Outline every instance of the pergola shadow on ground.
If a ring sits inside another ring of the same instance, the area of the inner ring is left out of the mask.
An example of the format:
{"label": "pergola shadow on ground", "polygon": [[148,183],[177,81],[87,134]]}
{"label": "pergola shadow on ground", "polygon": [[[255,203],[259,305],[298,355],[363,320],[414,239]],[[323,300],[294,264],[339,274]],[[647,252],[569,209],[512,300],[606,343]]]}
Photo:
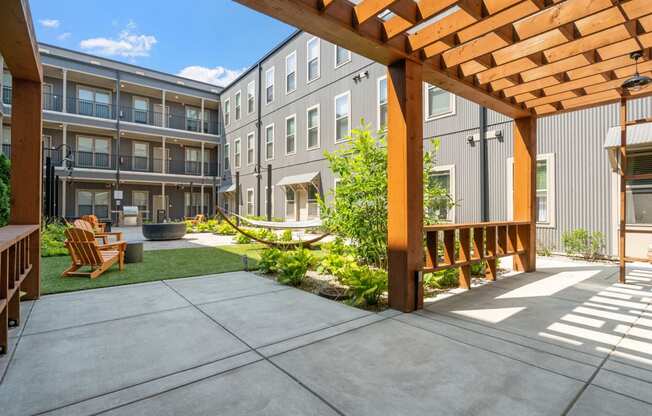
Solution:
{"label": "pergola shadow on ground", "polygon": [[55,415],[123,414],[127,415],[220,414],[320,415],[437,414],[518,415],[557,414],[584,415],[607,414],[650,415],[652,404],[652,267],[631,267],[627,284],[618,283],[618,267],[576,262],[551,262],[541,258],[539,272],[513,275],[433,303],[416,313],[406,314],[390,310],[378,314],[341,305],[245,272],[167,281],[46,296],[35,302],[22,302],[27,323],[9,334],[14,353],[0,359],[0,406],[5,416],[41,413]]}

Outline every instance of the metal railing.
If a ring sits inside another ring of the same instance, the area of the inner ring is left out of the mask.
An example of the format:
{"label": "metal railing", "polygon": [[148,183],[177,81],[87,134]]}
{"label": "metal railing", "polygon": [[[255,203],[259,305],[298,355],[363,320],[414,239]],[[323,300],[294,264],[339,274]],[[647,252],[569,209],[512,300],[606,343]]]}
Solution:
{"label": "metal railing", "polygon": [[209,134],[219,134],[220,123],[214,116],[204,121],[203,130],[201,127],[201,119],[197,118],[190,118],[183,114],[178,114],[171,112],[164,117],[162,112],[139,109],[127,106],[120,106],[120,118],[122,121],[161,127],[197,132],[201,132]]}
{"label": "metal railing", "polygon": [[424,274],[454,268],[460,268],[459,279],[459,286],[469,290],[471,282],[470,268],[472,264],[486,262],[485,275],[488,280],[495,280],[497,259],[503,257],[523,254],[527,252],[530,222],[512,221],[508,222],[493,222],[458,224],[446,224],[425,226],[424,231],[426,239]]}
{"label": "metal railing", "polygon": [[56,111],[62,111],[62,107],[63,101],[62,96],[50,93],[45,93],[45,91],[42,95],[42,106],[43,110]]}
{"label": "metal railing", "polygon": [[81,99],[74,97],[67,97],[66,109],[68,113],[81,115],[98,118],[114,120],[116,116],[115,111],[115,107],[113,104]]}

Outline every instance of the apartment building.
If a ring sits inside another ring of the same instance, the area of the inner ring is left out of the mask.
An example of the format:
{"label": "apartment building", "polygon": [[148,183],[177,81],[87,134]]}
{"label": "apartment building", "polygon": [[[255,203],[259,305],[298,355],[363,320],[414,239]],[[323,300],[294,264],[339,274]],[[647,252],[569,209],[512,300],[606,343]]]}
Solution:
{"label": "apartment building", "polygon": [[[303,220],[320,216],[316,196],[329,199],[338,184],[323,155],[345,143],[350,130],[361,125],[362,120],[378,131],[386,122],[387,87],[385,67],[304,32],[296,32],[221,92],[225,135],[220,203],[225,209],[248,215],[266,215],[269,184],[272,216],[292,220]],[[538,119],[537,216],[539,246],[562,251],[561,236],[566,231],[581,228],[604,233],[607,253],[617,255],[619,179],[607,143],[608,136],[618,133],[618,110],[616,104]],[[482,112],[478,105],[432,86],[424,85],[424,147],[429,151],[433,139],[438,139],[437,166],[431,177],[448,188],[456,203],[452,209],[438,213],[443,220],[458,222],[475,222],[485,220],[511,220],[512,176],[512,120],[492,111]],[[652,180],[628,183],[628,228],[649,232],[652,228]],[[652,173],[651,127],[636,132],[638,145],[630,147],[633,173]],[[644,257],[652,238],[649,234],[630,234],[628,238],[628,255]],[[630,101],[630,113],[634,118],[651,117],[652,98]],[[481,131],[486,137],[487,192],[482,190]],[[240,185],[239,200],[236,202],[236,175]]]}
{"label": "apartment building", "polygon": [[[122,206],[138,206],[144,219],[153,219],[161,209],[171,219],[212,211],[217,196],[215,191],[218,179],[219,146],[222,139],[219,112],[219,87],[41,43],[39,48],[44,71],[43,98],[43,125],[44,159],[50,156],[57,176],[57,213],[70,218],[92,213],[101,218],[117,219]],[[2,152],[10,157],[11,141],[11,74],[1,65],[4,69],[2,79],[1,134]]]}

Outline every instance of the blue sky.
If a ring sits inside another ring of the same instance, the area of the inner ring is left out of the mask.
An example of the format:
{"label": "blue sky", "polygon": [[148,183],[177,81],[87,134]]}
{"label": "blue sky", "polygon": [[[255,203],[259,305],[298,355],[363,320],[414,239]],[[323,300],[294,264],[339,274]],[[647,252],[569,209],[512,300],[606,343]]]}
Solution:
{"label": "blue sky", "polygon": [[254,63],[268,51],[293,32],[294,28],[228,0],[190,0],[186,1],[156,0],[65,0],[61,1],[43,0],[30,0],[32,14],[39,41],[71,49],[94,54],[158,70],[224,85]]}

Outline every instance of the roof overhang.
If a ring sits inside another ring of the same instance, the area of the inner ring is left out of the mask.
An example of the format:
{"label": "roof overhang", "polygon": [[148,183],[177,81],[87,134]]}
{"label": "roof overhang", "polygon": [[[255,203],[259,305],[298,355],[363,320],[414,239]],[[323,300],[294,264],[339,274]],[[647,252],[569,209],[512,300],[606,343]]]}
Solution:
{"label": "roof overhang", "polygon": [[[630,146],[635,147],[652,146],[652,123],[642,123],[633,125],[627,126],[626,137],[626,143],[629,149]],[[613,148],[620,147],[621,143],[621,129],[618,125],[610,128],[607,133],[606,139],[604,145],[605,148]]]}
{"label": "roof overhang", "polygon": [[277,186],[298,186],[311,183],[315,184],[317,179],[319,178],[320,174],[319,172],[309,172],[309,173],[287,176],[283,177],[278,183],[277,181]]}
{"label": "roof overhang", "polygon": [[236,190],[236,185],[237,184],[233,183],[232,184],[225,186],[219,189],[218,193],[226,193],[235,192]]}
{"label": "roof overhang", "polygon": [[652,95],[652,86],[635,94],[621,90],[622,81],[634,74],[635,69],[629,53],[641,50],[645,53],[638,69],[644,74],[652,71],[650,52],[652,45],[652,0],[568,0],[562,1],[528,0],[235,0],[240,3],[385,65],[405,59],[423,63],[425,81],[513,118],[554,114],[616,102],[624,98]]}

